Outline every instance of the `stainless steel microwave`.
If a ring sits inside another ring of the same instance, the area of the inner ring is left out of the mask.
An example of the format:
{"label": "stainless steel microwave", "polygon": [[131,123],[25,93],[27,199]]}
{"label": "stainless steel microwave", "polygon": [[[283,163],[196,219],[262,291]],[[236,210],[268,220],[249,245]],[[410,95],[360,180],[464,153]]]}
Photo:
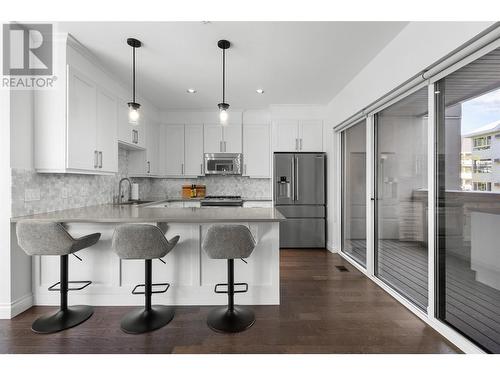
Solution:
{"label": "stainless steel microwave", "polygon": [[242,153],[204,153],[204,165],[205,175],[242,175]]}

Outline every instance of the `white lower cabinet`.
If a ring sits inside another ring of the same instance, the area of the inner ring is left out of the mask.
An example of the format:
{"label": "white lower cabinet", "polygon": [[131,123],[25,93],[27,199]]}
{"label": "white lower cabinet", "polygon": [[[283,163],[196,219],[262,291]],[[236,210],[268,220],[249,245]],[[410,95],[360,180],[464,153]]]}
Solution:
{"label": "white lower cabinet", "polygon": [[270,145],[271,141],[270,126],[267,124],[243,124],[243,175],[245,176],[259,178],[269,178],[271,174],[271,152]]}
{"label": "white lower cabinet", "polygon": [[169,177],[195,177],[203,175],[203,139],[204,130],[202,124],[176,124],[172,125],[161,125],[161,140],[162,144],[161,151],[162,174]]}
{"label": "white lower cabinet", "polygon": [[243,207],[246,208],[271,208],[273,207],[273,203],[271,200],[267,201],[261,201],[263,200],[258,201],[254,201],[248,200],[250,201],[244,201],[243,203]]}

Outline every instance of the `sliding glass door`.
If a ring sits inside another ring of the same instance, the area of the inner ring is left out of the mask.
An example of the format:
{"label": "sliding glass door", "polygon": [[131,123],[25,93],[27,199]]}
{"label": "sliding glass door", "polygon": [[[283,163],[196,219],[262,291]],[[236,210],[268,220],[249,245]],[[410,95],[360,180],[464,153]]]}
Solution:
{"label": "sliding glass door", "polygon": [[366,120],[363,120],[342,132],[342,251],[366,268]]}
{"label": "sliding glass door", "polygon": [[378,113],[375,118],[375,271],[377,277],[396,290],[421,309],[426,309],[428,302],[428,266],[427,223],[428,185],[427,181],[428,95],[428,88],[424,87]]}
{"label": "sliding glass door", "polygon": [[444,322],[460,332],[489,352],[500,353],[500,50],[495,50],[437,82],[435,93],[437,140],[437,168],[436,231],[438,282],[437,317]]}

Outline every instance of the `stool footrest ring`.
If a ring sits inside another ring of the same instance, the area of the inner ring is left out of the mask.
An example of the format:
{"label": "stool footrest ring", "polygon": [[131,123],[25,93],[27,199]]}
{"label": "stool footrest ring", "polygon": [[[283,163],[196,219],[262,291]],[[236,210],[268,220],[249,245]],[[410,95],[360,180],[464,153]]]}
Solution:
{"label": "stool footrest ring", "polygon": [[[227,294],[228,292],[228,284],[226,283],[218,283],[220,284],[216,284],[214,290],[215,293]],[[241,290],[234,290],[234,293],[246,293],[248,290],[248,283],[234,283],[234,285],[235,287],[240,286],[244,286],[245,288]],[[224,287],[227,289],[223,290],[219,290],[218,288],[220,287]]]}
{"label": "stool footrest ring", "polygon": [[[70,288],[69,286],[68,291],[70,291],[81,290],[92,284],[92,281],[68,281],[68,284],[84,284],[80,287],[76,287]],[[56,287],[62,283],[59,281],[48,288],[49,291],[59,291],[62,289]]]}
{"label": "stool footrest ring", "polygon": [[[169,290],[170,284],[168,283],[154,283],[150,285],[153,287],[164,287],[163,289],[154,291],[153,289],[152,294],[158,294],[167,292],[168,288]],[[138,288],[145,288],[145,284],[137,284],[132,291],[132,294],[145,294],[145,291],[137,291]]]}

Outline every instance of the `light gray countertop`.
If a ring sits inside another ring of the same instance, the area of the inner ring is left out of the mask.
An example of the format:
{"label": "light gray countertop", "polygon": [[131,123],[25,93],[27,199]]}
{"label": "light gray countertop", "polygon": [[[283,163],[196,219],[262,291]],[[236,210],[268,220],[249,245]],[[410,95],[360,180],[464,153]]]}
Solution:
{"label": "light gray countertop", "polygon": [[60,222],[67,223],[71,222],[114,223],[167,222],[176,223],[200,223],[229,222],[277,222],[285,220],[285,217],[274,208],[215,207],[191,208],[180,208],[148,207],[148,204],[138,205],[121,205],[105,204],[103,205],[91,206],[32,215],[12,218],[11,222],[16,222],[23,219],[34,219],[46,221]]}

